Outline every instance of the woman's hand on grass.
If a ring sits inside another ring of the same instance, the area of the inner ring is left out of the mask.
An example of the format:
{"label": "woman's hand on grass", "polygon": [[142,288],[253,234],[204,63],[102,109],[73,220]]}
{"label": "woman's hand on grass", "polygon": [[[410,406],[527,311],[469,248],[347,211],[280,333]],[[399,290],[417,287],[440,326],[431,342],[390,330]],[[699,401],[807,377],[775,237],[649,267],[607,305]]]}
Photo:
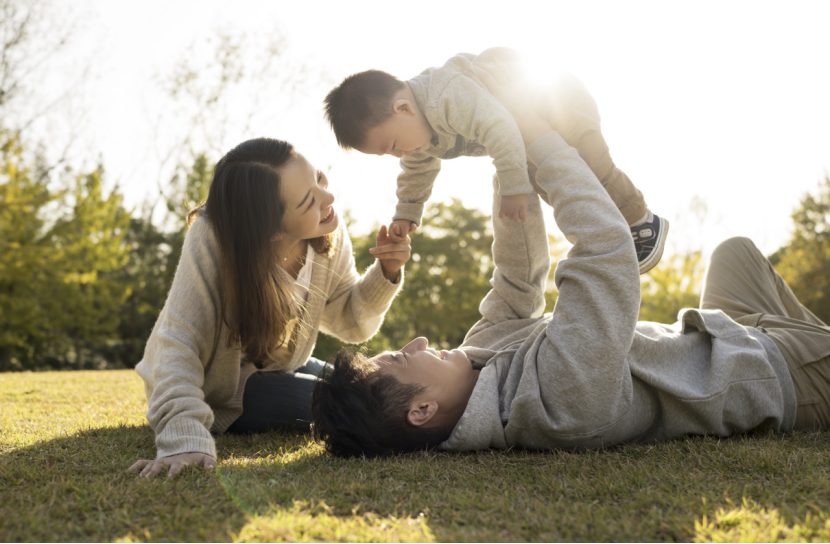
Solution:
{"label": "woman's hand on grass", "polygon": [[400,270],[410,258],[411,254],[411,240],[405,233],[399,242],[394,242],[388,231],[386,226],[382,224],[376,238],[376,247],[369,249],[371,254],[380,261],[384,277],[392,283],[397,283],[400,277]]}
{"label": "woman's hand on grass", "polygon": [[201,466],[208,470],[214,470],[217,461],[211,456],[202,453],[190,452],[161,458],[154,460],[139,460],[128,469],[130,471],[140,471],[138,476],[145,477],[151,477],[159,474],[169,467],[167,471],[167,476],[171,478],[176,476],[180,471],[192,465],[197,466]]}

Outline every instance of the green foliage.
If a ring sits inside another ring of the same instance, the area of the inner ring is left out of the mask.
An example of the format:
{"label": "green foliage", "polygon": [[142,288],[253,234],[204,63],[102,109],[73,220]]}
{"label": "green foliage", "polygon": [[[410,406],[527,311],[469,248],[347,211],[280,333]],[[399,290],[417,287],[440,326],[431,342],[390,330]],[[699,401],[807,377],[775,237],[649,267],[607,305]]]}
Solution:
{"label": "green foliage", "polygon": [[[492,236],[487,215],[478,210],[466,208],[457,199],[449,203],[431,204],[427,206],[421,227],[412,236],[412,258],[406,266],[404,287],[387,314],[379,334],[364,345],[373,352],[399,348],[418,336],[426,336],[432,346],[449,349],[460,345],[467,331],[479,317],[478,308],[480,301],[489,290],[493,267],[491,252]],[[375,260],[367,250],[375,245],[376,228],[372,233],[352,238],[358,271],[367,268]],[[333,355],[341,345],[338,341],[321,335],[314,356],[324,360]]]}
{"label": "green foliage", "polygon": [[817,194],[809,194],[804,197],[792,215],[793,223],[793,233],[789,244],[781,248],[770,257],[776,269],[789,285],[801,303],[826,323],[830,323],[830,250],[830,177],[826,176],[819,186]]}
{"label": "green foliage", "polygon": [[116,273],[127,263],[128,253],[123,241],[130,222],[129,213],[121,206],[122,196],[114,191],[105,197],[101,184],[101,169],[86,175],[77,177],[73,188],[71,214],[57,221],[47,236],[56,254],[60,256],[58,267],[59,281],[53,285],[46,300],[54,317],[54,324],[71,343],[77,369],[84,369],[84,353],[87,348],[98,346],[114,335],[120,321],[120,308],[129,295],[131,287],[119,281]]}
{"label": "green foliage", "polygon": [[639,320],[669,324],[676,323],[679,310],[685,308],[698,308],[702,285],[704,269],[700,250],[682,254],[669,255],[664,256],[660,263],[647,274],[641,277],[641,302]]}
{"label": "green foliage", "polygon": [[12,357],[16,360],[30,356],[32,347],[47,337],[47,322],[51,321],[51,315],[44,307],[41,296],[45,287],[55,281],[55,265],[58,261],[44,234],[43,208],[58,197],[49,191],[44,181],[35,178],[30,169],[26,168],[21,157],[23,150],[14,136],[0,133],[4,140],[0,149],[0,229],[0,323],[0,371],[10,370]]}
{"label": "green foliage", "polygon": [[127,263],[128,251],[124,241],[130,222],[129,213],[123,208],[121,195],[116,191],[104,195],[101,169],[85,175],[74,176],[70,191],[55,191],[50,189],[43,175],[37,175],[23,160],[24,151],[16,138],[7,136],[3,147],[0,192],[0,250],[4,257],[0,263],[0,370],[66,366],[71,358],[77,367],[84,368],[86,353],[112,342],[120,322],[120,308],[133,288],[117,277]]}
{"label": "green foliage", "polygon": [[160,477],[146,481],[125,470],[137,459],[155,456],[154,436],[144,419],[146,404],[141,379],[132,371],[3,373],[0,387],[0,536],[8,542],[113,542],[438,541],[442,542],[513,541],[733,541],[757,542],[826,541],[830,538],[830,432],[758,433],[727,438],[693,437],[655,444],[631,444],[590,452],[479,451],[459,454],[434,452],[375,459],[342,460],[329,457],[305,434],[272,432],[258,435],[217,435],[218,466],[214,473],[191,467],[174,480]]}
{"label": "green foliage", "polygon": [[111,367],[134,367],[142,358],[145,344],[163,306],[172,283],[187,231],[186,215],[189,210],[203,202],[207,197],[213,172],[214,164],[205,154],[197,154],[189,167],[181,168],[170,184],[179,188],[173,193],[180,196],[165,201],[171,230],[163,230],[153,223],[150,213],[140,217],[132,217],[124,241],[129,253],[128,263],[118,272],[119,280],[131,290],[121,310],[121,320],[117,331],[112,340],[97,350],[98,355],[109,362]]}

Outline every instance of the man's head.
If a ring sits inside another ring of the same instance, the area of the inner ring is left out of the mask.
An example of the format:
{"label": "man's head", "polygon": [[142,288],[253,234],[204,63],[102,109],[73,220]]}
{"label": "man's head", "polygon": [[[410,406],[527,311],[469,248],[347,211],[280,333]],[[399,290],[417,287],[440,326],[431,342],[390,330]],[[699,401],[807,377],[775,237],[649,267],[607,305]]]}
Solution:
{"label": "man's head", "polygon": [[388,73],[377,70],[370,70],[349,76],[325,97],[325,114],[340,146],[345,149],[356,149],[362,153],[382,155],[389,154],[399,157],[406,156],[419,151],[424,151],[430,147],[433,134],[431,127],[418,107],[413,94],[408,85]]}
{"label": "man's head", "polygon": [[323,442],[330,453],[343,457],[366,455],[370,457],[402,453],[433,448],[448,438],[465,409],[480,372],[473,369],[463,350],[437,351],[428,347],[426,337],[413,340],[398,352],[386,352],[370,359],[341,349],[331,366],[321,374],[315,384],[312,399],[313,428],[315,438]]}

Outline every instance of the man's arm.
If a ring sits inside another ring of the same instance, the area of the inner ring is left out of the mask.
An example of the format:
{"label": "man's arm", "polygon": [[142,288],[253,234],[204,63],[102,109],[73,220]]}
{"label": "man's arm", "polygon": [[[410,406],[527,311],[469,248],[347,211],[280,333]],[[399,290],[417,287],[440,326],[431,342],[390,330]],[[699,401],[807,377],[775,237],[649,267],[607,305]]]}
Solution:
{"label": "man's arm", "polygon": [[537,168],[536,181],[553,207],[556,223],[567,239],[574,245],[567,258],[558,263],[554,278],[559,292],[555,310],[534,353],[527,355],[526,364],[532,365],[538,380],[524,380],[521,386],[530,388],[526,397],[520,387],[515,398],[530,398],[541,394],[544,410],[540,412],[538,403],[514,403],[511,416],[526,426],[550,429],[572,436],[600,432],[626,414],[632,400],[633,386],[627,358],[632,343],[638,315],[640,296],[639,272],[632,239],[627,224],[596,177],[576,152],[554,131],[543,133],[546,127],[532,110],[511,78],[494,78],[486,71],[478,75],[506,105],[520,127],[530,160]]}

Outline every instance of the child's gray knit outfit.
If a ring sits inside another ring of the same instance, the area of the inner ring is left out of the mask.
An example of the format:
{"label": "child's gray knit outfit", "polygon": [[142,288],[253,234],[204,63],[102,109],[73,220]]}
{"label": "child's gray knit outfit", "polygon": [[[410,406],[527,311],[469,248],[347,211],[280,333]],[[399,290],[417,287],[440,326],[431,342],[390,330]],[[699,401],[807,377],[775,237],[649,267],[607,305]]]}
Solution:
{"label": "child's gray knit outfit", "polygon": [[559,293],[554,312],[543,316],[545,284],[550,265],[546,234],[539,198],[529,198],[527,224],[494,219],[494,259],[496,264],[491,291],[480,304],[482,318],[469,332],[462,347],[481,373],[464,413],[442,448],[453,450],[518,447],[580,449],[606,446],[625,441],[657,441],[688,434],[730,435],[761,427],[778,431],[791,430],[796,422],[797,400],[790,369],[774,339],[755,328],[739,325],[719,309],[683,310],[674,326],[638,321],[640,294],[638,268],[629,228],[600,183],[582,159],[556,132],[549,132],[530,145],[526,153],[538,168],[536,180],[553,205],[555,221],[573,247],[556,268],[555,280]]}
{"label": "child's gray knit outfit", "polygon": [[[490,48],[477,56],[464,53],[456,55],[440,68],[430,68],[407,82],[419,107],[436,135],[430,148],[401,159],[401,171],[397,181],[398,204],[393,220],[404,219],[420,224],[424,203],[428,200],[443,160],[464,156],[491,156],[497,172],[499,196],[530,193],[536,190],[534,164],[528,164],[521,135],[509,112],[485,90],[461,73],[465,70],[475,74],[474,63],[487,62],[503,54],[513,56],[512,52],[503,48]],[[536,108],[580,155],[596,175],[628,223],[632,225],[643,218],[647,208],[644,197],[627,175],[614,165],[600,129],[600,117],[596,103],[583,84],[572,75],[562,74],[554,85],[535,90],[533,99]],[[543,199],[547,200],[546,193],[538,190]]]}
{"label": "child's gray knit outfit", "polygon": [[[144,357],[135,369],[144,381],[148,404],[147,419],[156,434],[157,458],[188,452],[204,453],[216,457],[215,445],[210,431],[224,432],[242,413],[244,388],[247,379],[259,369],[252,362],[242,360],[240,346],[228,346],[229,329],[223,319],[222,288],[219,247],[208,219],[199,216],[188,231],[170,292],[145,348]],[[334,254],[329,258],[315,252],[305,316],[305,323],[289,361],[281,366],[266,363],[262,370],[292,372],[306,364],[312,352],[319,330],[355,344],[367,340],[377,332],[393,299],[403,284],[403,269],[398,284],[393,284],[384,277],[378,260],[362,276],[356,271],[352,247],[347,231],[341,222]]]}
{"label": "child's gray knit outfit", "polygon": [[534,189],[528,177],[526,155],[521,133],[511,115],[496,99],[461,72],[466,70],[474,73],[473,60],[486,60],[500,49],[495,48],[484,51],[481,55],[461,54],[454,56],[442,67],[428,69],[407,82],[415,97],[418,106],[436,135],[430,148],[401,159],[402,172],[398,177],[398,203],[393,220],[405,219],[420,225],[424,205],[430,196],[434,181],[440,169],[442,159],[451,159],[461,156],[492,156],[498,182],[497,195],[506,196],[531,193]]}

